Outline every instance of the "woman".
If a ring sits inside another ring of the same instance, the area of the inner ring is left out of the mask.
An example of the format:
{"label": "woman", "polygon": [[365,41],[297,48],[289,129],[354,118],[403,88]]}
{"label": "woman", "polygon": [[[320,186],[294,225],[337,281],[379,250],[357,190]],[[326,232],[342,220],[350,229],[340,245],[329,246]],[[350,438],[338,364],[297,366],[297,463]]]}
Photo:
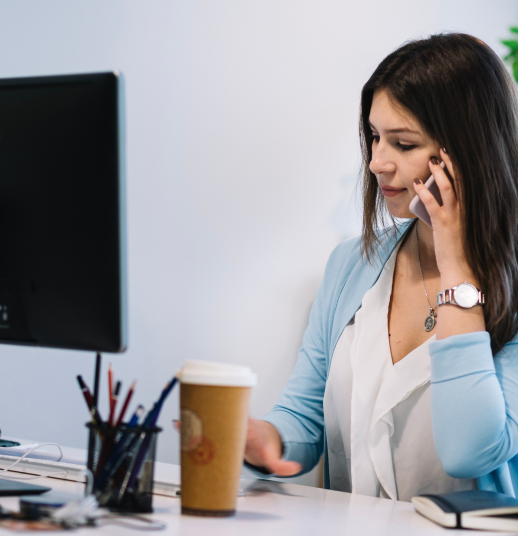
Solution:
{"label": "woman", "polygon": [[[250,420],[245,458],[249,466],[285,477],[311,470],[324,452],[324,483],[327,488],[408,501],[415,494],[480,488],[515,495],[518,485],[518,324],[518,116],[514,82],[490,47],[468,35],[448,34],[408,43],[385,58],[362,90],[360,130],[364,164],[364,220],[362,237],[342,242],[332,254],[313,308],[294,372],[273,411],[261,420]],[[417,194],[430,216],[431,226],[415,218],[408,205]],[[442,195],[442,207],[424,185],[432,174]],[[378,232],[386,208],[394,225]]]}

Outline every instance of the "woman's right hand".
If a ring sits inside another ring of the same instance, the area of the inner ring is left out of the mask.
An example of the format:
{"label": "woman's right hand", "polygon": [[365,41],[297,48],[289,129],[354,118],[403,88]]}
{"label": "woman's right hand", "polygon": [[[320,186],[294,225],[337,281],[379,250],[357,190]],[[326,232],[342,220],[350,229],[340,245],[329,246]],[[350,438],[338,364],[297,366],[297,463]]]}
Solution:
{"label": "woman's right hand", "polygon": [[302,470],[302,466],[297,462],[282,459],[282,441],[279,433],[273,425],[265,421],[256,419],[249,418],[247,437],[245,452],[245,460],[252,465],[264,468],[271,473],[280,476],[291,476],[297,474]]}

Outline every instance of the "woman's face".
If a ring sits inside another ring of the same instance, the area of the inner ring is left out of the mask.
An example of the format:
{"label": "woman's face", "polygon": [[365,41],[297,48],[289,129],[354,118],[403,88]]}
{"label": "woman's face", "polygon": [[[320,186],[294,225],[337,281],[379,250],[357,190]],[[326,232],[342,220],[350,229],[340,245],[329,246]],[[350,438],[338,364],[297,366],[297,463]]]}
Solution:
{"label": "woman's face", "polygon": [[429,161],[432,156],[439,158],[439,144],[427,136],[417,121],[409,112],[393,103],[384,90],[379,90],[374,93],[369,119],[372,132],[372,159],[370,163],[370,169],[375,175],[385,199],[388,210],[393,217],[404,218],[414,218],[408,207],[415,195],[414,184],[414,179],[418,178],[425,182],[430,177]]}

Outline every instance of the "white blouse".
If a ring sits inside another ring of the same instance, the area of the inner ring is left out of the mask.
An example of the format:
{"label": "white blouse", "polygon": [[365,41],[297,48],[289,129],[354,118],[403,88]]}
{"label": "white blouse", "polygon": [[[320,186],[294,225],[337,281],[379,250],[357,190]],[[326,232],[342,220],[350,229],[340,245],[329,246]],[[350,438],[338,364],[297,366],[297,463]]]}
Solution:
{"label": "white blouse", "polygon": [[334,352],[324,397],[324,413],[327,435],[331,489],[373,496],[410,501],[411,497],[423,493],[443,493],[476,488],[476,481],[456,479],[447,475],[440,464],[433,441],[430,398],[430,362],[428,344],[435,339],[434,335],[396,364],[392,363],[388,334],[388,309],[391,295],[393,275],[397,253],[397,248],[387,263],[377,282],[364,296],[361,308],[341,335]]}

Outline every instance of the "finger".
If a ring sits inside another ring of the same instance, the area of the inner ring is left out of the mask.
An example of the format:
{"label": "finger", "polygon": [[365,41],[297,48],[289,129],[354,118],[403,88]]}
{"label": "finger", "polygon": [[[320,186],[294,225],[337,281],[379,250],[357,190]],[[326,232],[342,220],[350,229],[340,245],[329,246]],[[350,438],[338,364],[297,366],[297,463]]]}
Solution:
{"label": "finger", "polygon": [[425,187],[423,183],[420,179],[416,178],[414,181],[414,188],[416,193],[424,205],[431,219],[438,216],[440,214],[441,208],[437,201],[430,191]]}
{"label": "finger", "polygon": [[263,460],[264,467],[271,472],[281,476],[291,476],[298,473],[302,470],[301,464],[297,462],[282,459],[281,454],[276,445],[271,443],[262,446],[261,451],[261,456]]}
{"label": "finger", "polygon": [[453,169],[453,165],[450,156],[445,151],[442,147],[440,150],[440,156],[442,160],[443,160],[445,164],[449,174],[453,182],[455,189],[456,183],[456,179],[455,174]]}
{"label": "finger", "polygon": [[429,164],[430,170],[439,189],[444,207],[449,211],[457,206],[457,200],[454,189],[444,170],[439,163],[436,157],[431,157]]}
{"label": "finger", "polygon": [[285,460],[282,459],[265,465],[266,469],[271,472],[279,476],[292,476],[296,474],[301,472],[302,468],[301,464],[297,462]]}

